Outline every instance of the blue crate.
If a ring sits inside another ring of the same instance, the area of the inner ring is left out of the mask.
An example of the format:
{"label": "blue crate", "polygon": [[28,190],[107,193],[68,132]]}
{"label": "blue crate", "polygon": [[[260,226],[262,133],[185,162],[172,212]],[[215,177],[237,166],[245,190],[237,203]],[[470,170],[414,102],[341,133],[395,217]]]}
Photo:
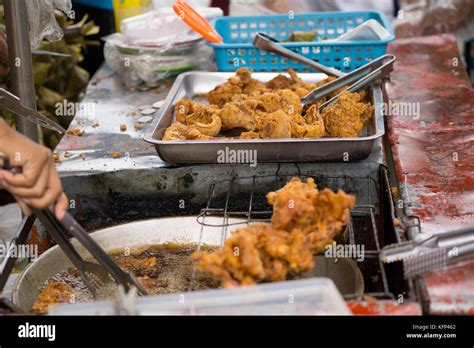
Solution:
{"label": "blue crate", "polygon": [[324,65],[337,68],[343,71],[351,71],[385,54],[388,43],[395,39],[391,25],[387,18],[382,13],[374,11],[366,11],[362,12],[324,12],[288,15],[290,14],[263,16],[237,17],[226,17],[217,20],[215,24],[216,29],[224,39],[224,44],[210,44],[214,49],[217,64],[219,71],[234,71],[242,67],[246,67],[253,71],[279,72],[291,68],[300,72],[314,72],[312,68],[280,56],[258,49],[252,45],[253,38],[257,32],[263,32],[279,40],[283,40],[289,37],[293,31],[303,31],[318,30],[318,36],[322,39],[332,39],[370,19],[375,19],[391,32],[392,36],[388,39],[383,41],[369,41],[334,43],[314,42],[281,43],[283,46]]}

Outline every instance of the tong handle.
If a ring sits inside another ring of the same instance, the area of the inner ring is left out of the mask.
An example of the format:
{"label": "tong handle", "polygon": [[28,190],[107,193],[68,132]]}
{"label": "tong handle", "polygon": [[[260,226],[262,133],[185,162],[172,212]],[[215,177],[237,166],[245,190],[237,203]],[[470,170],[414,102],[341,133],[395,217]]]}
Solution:
{"label": "tong handle", "polygon": [[[7,253],[2,262],[0,266],[0,294],[2,293],[5,286],[9,277],[10,276],[15,265],[15,263],[18,257],[12,255],[11,248],[8,248]],[[12,242],[16,245],[22,245],[26,243],[27,239],[35,220],[35,217],[30,216],[28,217],[24,217],[21,225],[20,230],[16,238]]]}
{"label": "tong handle", "polygon": [[83,245],[85,249],[89,251],[99,263],[102,266],[111,274],[118,283],[123,285],[127,285],[126,290],[130,289],[129,288],[127,281],[122,278],[123,270],[114,262],[110,262],[110,257],[97,243],[88,233],[83,230],[82,225],[81,227],[70,214],[66,213],[61,222],[67,231]]}
{"label": "tong handle", "polygon": [[50,234],[53,239],[59,246],[67,256],[73,264],[79,271],[83,271],[85,267],[84,264],[84,260],[77,251],[64,233],[63,229],[61,227],[51,211],[47,209],[44,210],[32,209],[33,212],[44,226]]}
{"label": "tong handle", "polygon": [[472,258],[474,254],[474,242],[470,242],[472,243],[466,243],[462,245],[455,247],[457,248],[456,253],[453,253],[450,257],[448,261],[448,264],[453,264],[457,262]]}
{"label": "tong handle", "polygon": [[[83,259],[68,239],[66,235],[67,232],[71,233],[89,252],[98,262],[100,266],[104,267],[115,280],[119,284],[123,286],[128,291],[132,283],[142,294],[147,295],[146,291],[136,279],[131,275],[124,272],[81,226],[67,211],[61,221],[56,219],[52,208],[41,210],[35,209],[30,207],[35,214],[56,242],[69,258],[79,271],[83,271],[85,267]],[[22,168],[11,166],[8,159],[4,154],[0,153],[0,167],[6,170],[9,170],[15,173],[20,173]]]}
{"label": "tong handle", "polygon": [[55,122],[54,122],[36,110],[27,107],[22,104],[20,98],[4,89],[0,87],[0,105],[8,109],[18,115],[25,118],[30,121],[43,127],[54,130],[60,133],[66,133],[65,129]]}
{"label": "tong handle", "polygon": [[457,246],[463,245],[474,241],[474,226],[470,227],[464,228],[452,231],[445,231],[438,233],[432,235],[427,238],[423,238],[423,236],[417,235],[414,241],[424,246],[435,248],[451,248]]}
{"label": "tong handle", "polygon": [[306,65],[310,66],[315,69],[323,72],[329,75],[339,77],[346,75],[344,73],[336,69],[328,67],[296,53],[282,46],[281,44],[271,37],[263,33],[257,33],[253,41],[254,46],[263,50],[274,53],[279,55],[299,62]]}
{"label": "tong handle", "polygon": [[[338,94],[334,97],[319,106],[319,110],[321,110],[337,101],[337,100],[342,94],[346,92],[350,92],[354,93],[368,86],[375,81],[384,77],[390,74],[393,69],[393,65],[397,58],[393,55],[386,55],[381,58],[385,59],[389,58],[389,61],[369,72],[364,76],[351,85],[346,89]],[[380,60],[376,62],[378,64],[382,61]]]}
{"label": "tong handle", "polygon": [[[58,222],[53,213],[49,210],[40,210],[30,207],[33,213],[40,221],[51,235],[53,239],[66,254],[77,269],[82,271],[84,268],[84,261],[75,249],[65,234],[63,234],[63,228]],[[0,168],[10,171],[17,174],[22,172],[22,167],[12,166],[4,153],[0,153]]]}
{"label": "tong handle", "polygon": [[389,58],[393,59],[394,55],[384,55],[361,67],[330,82],[324,85],[313,90],[301,99],[301,103],[305,105],[310,104],[344,87],[361,79],[368,74],[377,68],[381,66],[385,59]]}
{"label": "tong handle", "polygon": [[135,286],[140,293],[144,295],[148,295],[146,291],[140,283],[130,274],[124,272],[96,242],[69,213],[66,213],[60,222],[68,232],[80,242],[98,262],[101,266],[105,268],[110,275],[114,278],[116,282],[124,287],[127,292],[130,288],[130,285]]}

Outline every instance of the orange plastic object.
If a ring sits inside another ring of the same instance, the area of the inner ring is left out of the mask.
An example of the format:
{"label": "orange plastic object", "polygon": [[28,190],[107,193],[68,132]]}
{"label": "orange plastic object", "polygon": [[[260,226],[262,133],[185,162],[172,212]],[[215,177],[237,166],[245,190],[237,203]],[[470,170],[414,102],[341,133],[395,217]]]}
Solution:
{"label": "orange plastic object", "polygon": [[202,16],[199,13],[183,0],[178,0],[174,3],[173,8],[177,15],[190,27],[209,41],[213,43],[222,43],[223,39],[206,19]]}

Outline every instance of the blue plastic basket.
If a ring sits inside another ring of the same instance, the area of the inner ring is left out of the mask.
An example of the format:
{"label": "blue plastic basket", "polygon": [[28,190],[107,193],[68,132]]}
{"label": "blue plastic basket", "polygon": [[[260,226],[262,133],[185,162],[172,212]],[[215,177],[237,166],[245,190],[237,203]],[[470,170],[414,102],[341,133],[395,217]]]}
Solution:
{"label": "blue plastic basket", "polygon": [[266,71],[271,72],[284,71],[290,68],[300,72],[313,72],[312,68],[280,56],[255,48],[252,44],[253,38],[257,32],[263,32],[279,40],[283,40],[289,37],[293,31],[303,31],[318,30],[318,37],[322,39],[333,39],[353,28],[370,19],[375,19],[391,32],[392,36],[388,39],[383,41],[368,41],[332,43],[314,42],[281,43],[283,46],[324,65],[337,68],[343,71],[351,71],[385,54],[388,43],[395,39],[392,28],[388,20],[382,13],[374,11],[366,11],[362,12],[325,12],[287,15],[289,14],[267,16],[229,17],[218,19],[215,24],[216,29],[224,39],[224,44],[210,44],[214,49],[217,64],[219,71],[234,71],[244,66],[254,71]]}

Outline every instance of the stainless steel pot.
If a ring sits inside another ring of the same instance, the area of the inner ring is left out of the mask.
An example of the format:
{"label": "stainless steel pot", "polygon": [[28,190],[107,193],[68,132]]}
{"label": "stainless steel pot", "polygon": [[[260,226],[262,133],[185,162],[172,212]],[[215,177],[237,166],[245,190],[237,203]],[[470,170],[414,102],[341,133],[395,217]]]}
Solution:
{"label": "stainless steel pot", "polygon": [[[196,222],[196,217],[174,217],[141,221],[114,226],[94,232],[91,236],[108,252],[112,252],[141,249],[153,245],[168,243],[199,244],[202,226]],[[39,294],[41,286],[50,278],[72,266],[70,262],[59,248],[55,246],[44,253],[24,270],[16,281],[12,290],[12,300],[18,307],[26,312],[30,311]],[[363,294],[364,284],[362,275],[355,262],[348,259],[341,259],[336,263],[321,256],[316,256],[315,260],[317,265],[313,271],[305,275],[305,277],[315,276],[331,278],[342,294],[354,293],[360,296]],[[206,226],[203,230],[201,243],[211,246],[220,245],[225,232],[222,227],[216,227]],[[71,241],[83,257],[89,257],[88,252],[75,240]],[[219,224],[222,220],[218,218],[206,217],[206,223],[213,224]],[[232,230],[243,226],[230,226],[227,231],[227,237]],[[228,219],[230,224],[241,220]]]}

